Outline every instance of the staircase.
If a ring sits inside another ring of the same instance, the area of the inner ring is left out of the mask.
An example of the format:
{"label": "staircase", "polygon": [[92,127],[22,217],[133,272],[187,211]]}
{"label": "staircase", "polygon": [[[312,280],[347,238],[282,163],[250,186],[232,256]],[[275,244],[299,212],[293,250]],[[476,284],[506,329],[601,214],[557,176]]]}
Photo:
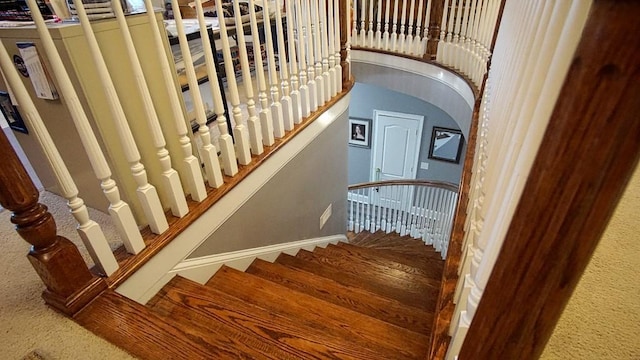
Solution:
{"label": "staircase", "polygon": [[394,234],[361,232],[357,235],[350,234],[350,243],[341,243],[309,251],[301,250],[295,257],[282,253],[273,264],[257,258],[245,272],[223,266],[204,286],[176,275],[145,307],[109,290],[102,294],[76,316],[77,321],[90,330],[142,359],[311,359],[426,359],[429,352],[430,336],[444,262],[438,253],[420,241]]}

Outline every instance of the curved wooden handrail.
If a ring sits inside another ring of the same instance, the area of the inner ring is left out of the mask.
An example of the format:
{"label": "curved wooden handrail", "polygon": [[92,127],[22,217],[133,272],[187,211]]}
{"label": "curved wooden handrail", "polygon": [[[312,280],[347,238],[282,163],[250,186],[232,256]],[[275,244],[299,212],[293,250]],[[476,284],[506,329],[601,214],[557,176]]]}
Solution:
{"label": "curved wooden handrail", "polygon": [[455,184],[447,182],[434,181],[424,180],[403,179],[401,180],[389,180],[370,182],[355,184],[348,186],[348,190],[353,190],[372,187],[377,187],[399,185],[404,185],[427,186],[449,190],[458,193],[459,189],[459,186]]}

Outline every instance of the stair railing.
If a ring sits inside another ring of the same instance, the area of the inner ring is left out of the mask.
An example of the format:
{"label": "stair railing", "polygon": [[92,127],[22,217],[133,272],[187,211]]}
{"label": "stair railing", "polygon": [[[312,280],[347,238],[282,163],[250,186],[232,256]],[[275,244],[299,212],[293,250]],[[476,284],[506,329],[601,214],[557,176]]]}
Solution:
{"label": "stair railing", "polygon": [[[21,80],[6,48],[0,45],[0,65],[10,92],[14,94],[27,126],[44,151],[59,187],[78,223],[78,231],[96,267],[96,272],[108,277],[109,286],[113,286],[111,275],[119,279],[132,272],[129,267],[136,255],[149,249],[157,241],[167,242],[181,230],[169,227],[200,205],[208,208],[214,201],[204,202],[209,197],[219,198],[215,190],[225,185],[225,192],[249,173],[243,167],[254,166],[279,147],[344,93],[342,85],[349,86],[348,67],[345,49],[344,25],[339,15],[348,6],[341,0],[305,0],[286,2],[279,0],[264,5],[262,16],[257,16],[254,0],[248,0],[251,11],[249,16],[241,16],[238,4],[233,7],[237,16],[220,21],[219,30],[225,67],[214,67],[209,36],[219,34],[204,17],[201,2],[196,3],[201,40],[206,54],[205,75],[213,86],[212,99],[206,99],[197,89],[209,87],[203,82],[202,67],[196,76],[184,25],[179,13],[174,14],[192,101],[196,104],[195,117],[197,128],[195,137],[188,133],[191,123],[183,110],[185,105],[173,64],[164,60],[172,58],[164,28],[155,23],[160,19],[147,1],[147,14],[135,15],[154,38],[162,71],[158,73],[162,86],[152,87],[144,73],[143,52],[138,48],[131,22],[119,8],[115,8],[116,20],[90,20],[80,1],[75,2],[89,53],[92,57],[99,84],[74,85],[70,76],[76,69],[67,68],[35,1],[28,1],[41,43],[38,49],[55,79],[57,89],[72,118],[85,151],[109,205],[108,209],[125,249],[114,253],[98,224],[91,220],[74,180],[56,146],[67,139],[53,139],[46,128],[46,115],[37,108],[37,101]],[[94,25],[96,21],[112,21],[120,30],[125,58],[135,77],[130,87],[118,79],[108,60],[113,57],[104,47]],[[85,113],[82,102],[103,104],[104,98],[108,103],[110,127],[116,129],[116,135],[94,132],[97,114]],[[131,109],[128,100],[119,92],[128,87],[139,97],[138,104],[145,118],[138,119],[140,112]],[[206,102],[212,103],[218,119],[211,127],[207,124]],[[268,65],[272,99],[266,99],[266,85],[262,65],[265,60]],[[299,100],[298,89],[308,89],[310,81],[315,81],[320,91],[306,93],[303,102]],[[92,99],[85,87],[104,89],[104,97]],[[313,78],[296,77],[309,68],[320,65]],[[232,113],[225,113],[223,86],[227,87]],[[161,105],[172,115],[168,124],[158,119],[167,116],[158,110]],[[258,103],[254,100],[252,76],[258,79]],[[156,95],[168,96],[169,104],[159,104]],[[64,263],[56,263],[64,274],[70,275],[74,269],[64,269]],[[260,43],[267,33],[265,59]],[[311,111],[308,96],[313,94],[315,108]],[[304,41],[310,41],[308,49],[316,52],[304,51]],[[219,81],[218,73],[224,73],[225,81]],[[313,20],[304,17],[313,11]],[[10,203],[4,207],[14,210],[15,206]],[[147,259],[155,252],[147,253],[142,258]],[[245,86],[243,94],[237,84]],[[235,33],[237,44],[231,43]],[[231,53],[236,45],[240,51]]]}
{"label": "stair railing", "polygon": [[347,229],[356,233],[363,231],[375,232],[379,231],[394,232],[403,236],[408,235],[414,238],[423,240],[427,245],[431,245],[445,257],[447,252],[458,196],[458,186],[450,183],[421,180],[390,180],[358,184],[349,186],[347,210]]}

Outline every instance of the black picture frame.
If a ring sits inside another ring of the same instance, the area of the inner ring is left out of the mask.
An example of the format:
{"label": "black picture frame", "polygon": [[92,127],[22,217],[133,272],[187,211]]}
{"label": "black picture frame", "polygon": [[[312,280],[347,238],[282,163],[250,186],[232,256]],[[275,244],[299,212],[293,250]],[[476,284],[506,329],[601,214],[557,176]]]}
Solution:
{"label": "black picture frame", "polygon": [[431,159],[459,164],[464,141],[462,133],[460,130],[438,127],[433,127],[428,157]]}
{"label": "black picture frame", "polygon": [[14,130],[25,134],[29,133],[27,128],[16,106],[12,104],[9,94],[5,92],[0,91],[0,109],[8,124],[10,128]]}
{"label": "black picture frame", "polygon": [[349,117],[349,145],[352,146],[366,148],[371,148],[371,128],[372,120],[367,118]]}

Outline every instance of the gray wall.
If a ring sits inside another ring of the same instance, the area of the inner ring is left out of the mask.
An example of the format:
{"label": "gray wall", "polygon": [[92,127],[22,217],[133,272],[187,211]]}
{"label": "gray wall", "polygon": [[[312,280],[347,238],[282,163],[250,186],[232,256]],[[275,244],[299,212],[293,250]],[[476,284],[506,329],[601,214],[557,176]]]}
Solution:
{"label": "gray wall", "polygon": [[[439,108],[420,99],[374,85],[356,83],[351,93],[350,109],[349,116],[354,117],[373,119],[373,110],[381,110],[420,115],[424,116],[422,140],[419,158],[419,163],[428,162],[428,170],[418,169],[417,178],[431,180],[444,181],[459,184],[466,147],[466,140],[464,143],[461,158],[459,164],[429,159],[428,156],[433,126],[458,129],[458,125],[449,115]],[[348,153],[349,172],[348,177],[349,184],[353,184],[370,181],[372,149],[349,146]]]}
{"label": "gray wall", "polygon": [[[347,160],[344,155],[347,151],[347,112],[345,112],[272,178],[207,240],[188,257],[192,258],[306,239],[346,233]],[[331,202],[332,215],[321,231],[319,228],[319,218]]]}

